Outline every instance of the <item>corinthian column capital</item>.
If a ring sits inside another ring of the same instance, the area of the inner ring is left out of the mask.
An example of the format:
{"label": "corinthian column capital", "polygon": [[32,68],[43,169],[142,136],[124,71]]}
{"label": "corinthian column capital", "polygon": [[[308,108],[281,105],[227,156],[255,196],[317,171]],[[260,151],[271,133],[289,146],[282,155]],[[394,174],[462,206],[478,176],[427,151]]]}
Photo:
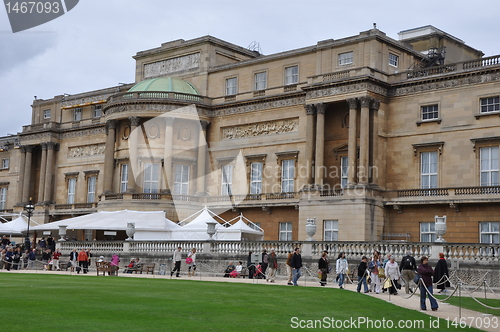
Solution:
{"label": "corinthian column capital", "polygon": [[318,114],[325,114],[326,108],[326,104],[322,103],[317,103],[316,105],[315,103],[316,110]]}
{"label": "corinthian column capital", "polygon": [[304,105],[305,111],[306,109],[306,114],[309,115],[315,115],[316,108],[315,107],[313,104],[307,104],[309,105]]}
{"label": "corinthian column capital", "polygon": [[348,98],[350,99],[346,99],[347,104],[348,102],[349,109],[357,109],[358,105],[358,101],[357,98]]}
{"label": "corinthian column capital", "polygon": [[373,99],[373,98],[365,96],[366,97],[363,97],[359,98],[359,100],[362,108],[363,107],[370,107],[370,104]]}

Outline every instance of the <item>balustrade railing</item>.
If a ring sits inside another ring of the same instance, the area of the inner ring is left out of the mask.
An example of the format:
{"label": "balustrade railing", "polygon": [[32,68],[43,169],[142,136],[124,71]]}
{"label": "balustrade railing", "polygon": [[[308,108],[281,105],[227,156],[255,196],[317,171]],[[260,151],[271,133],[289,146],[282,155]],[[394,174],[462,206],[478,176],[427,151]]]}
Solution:
{"label": "balustrade railing", "polygon": [[446,188],[436,188],[434,189],[420,189],[398,190],[397,193],[397,197],[412,197],[431,196],[448,196],[449,194],[448,189]]}
{"label": "balustrade railing", "polygon": [[400,260],[409,251],[417,258],[424,256],[431,256],[433,246],[437,245],[440,251],[444,253],[446,259],[454,259],[464,263],[479,262],[491,263],[500,261],[500,244],[465,244],[431,243],[391,241],[348,242],[342,241],[85,241],[81,242],[75,241],[57,242],[65,256],[74,249],[85,248],[90,248],[94,255],[128,254],[134,256],[168,256],[180,246],[183,253],[189,252],[192,248],[196,248],[198,253],[213,256],[235,256],[239,257],[246,256],[250,252],[259,253],[264,249],[268,250],[273,249],[280,258],[284,258],[297,247],[302,249],[304,258],[309,258],[313,259],[319,257],[324,250],[328,251],[330,257],[336,258],[340,252],[344,252],[348,260],[357,261],[363,256],[371,257],[376,249],[384,257],[390,253]]}
{"label": "balustrade railing", "polygon": [[126,101],[136,99],[166,99],[186,101],[195,102],[209,102],[208,98],[197,95],[185,93],[173,92],[151,91],[145,92],[130,92],[120,93],[113,95],[108,98],[110,103],[118,102],[122,100]]}
{"label": "balustrade railing", "polygon": [[500,186],[490,186],[486,187],[469,187],[455,188],[455,195],[486,195],[499,194],[500,192]]}
{"label": "balustrade railing", "polygon": [[492,65],[496,65],[500,64],[500,55],[495,55],[497,56],[494,56],[483,58],[476,60],[468,61],[463,63],[463,69],[466,69],[477,68]]}
{"label": "balustrade railing", "polygon": [[413,78],[424,77],[434,75],[442,74],[451,72],[455,72],[457,69],[457,64],[449,64],[451,65],[446,65],[442,66],[425,68],[416,70],[408,71],[407,74],[407,78]]}
{"label": "balustrade railing", "polygon": [[337,72],[325,74],[323,76],[323,80],[324,82],[329,81],[340,79],[349,78],[350,76],[350,72],[348,71],[340,71],[342,72]]}

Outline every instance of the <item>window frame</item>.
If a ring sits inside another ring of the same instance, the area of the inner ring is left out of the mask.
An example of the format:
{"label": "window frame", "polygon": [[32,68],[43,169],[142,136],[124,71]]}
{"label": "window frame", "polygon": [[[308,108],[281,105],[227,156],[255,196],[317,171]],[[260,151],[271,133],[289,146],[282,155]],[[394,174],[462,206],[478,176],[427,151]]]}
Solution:
{"label": "window frame", "polygon": [[340,184],[343,189],[347,187],[348,185],[348,177],[349,169],[348,156],[341,156],[340,160],[341,180]]}
{"label": "window frame", "polygon": [[[176,195],[187,195],[189,194],[189,190],[190,172],[191,168],[189,165],[181,164],[175,164],[174,167],[174,189],[173,194]],[[181,171],[180,174],[180,181],[178,178],[178,170],[179,166]],[[187,179],[185,181],[184,179],[184,175],[186,175]],[[180,188],[180,190],[177,189]]]}
{"label": "window frame", "polygon": [[[500,146],[484,146],[479,148],[479,172],[480,170],[479,178],[479,182],[481,187],[488,186],[496,186],[500,185],[499,177],[500,175],[500,160],[499,162]],[[486,160],[489,164],[489,169],[483,169],[483,161]],[[493,149],[496,149],[496,165],[494,165],[495,161],[491,153]],[[489,155],[487,159],[483,159],[483,151],[489,151]],[[483,174],[487,174],[488,179],[484,185],[483,179]],[[496,183],[492,178],[496,172]]]}
{"label": "window frame", "polygon": [[[238,78],[236,77],[230,77],[225,79],[225,96],[232,96],[237,94],[238,92]],[[231,86],[229,83],[234,81],[234,85]]]}
{"label": "window frame", "polygon": [[[338,228],[339,221],[335,219],[331,219],[333,220],[323,220],[323,241],[338,241],[338,236],[339,226]],[[331,223],[330,227],[327,227],[327,223],[330,223],[331,221]],[[327,232],[329,232],[331,236],[327,236]]]}
{"label": "window frame", "polygon": [[[297,65],[293,65],[285,67],[284,72],[284,84],[285,86],[289,85],[293,85],[298,84],[299,80],[299,66]],[[289,73],[289,70],[294,70],[292,69],[296,69],[296,73],[293,72]]]}
{"label": "window frame", "polygon": [[[354,60],[354,52],[352,51],[348,51],[346,52],[338,53],[337,57],[338,59],[337,64],[338,62],[338,66],[344,66],[353,64]],[[346,55],[350,55],[350,57],[344,56]]]}
{"label": "window frame", "polygon": [[[420,232],[420,242],[435,242],[437,238],[437,235],[435,229],[435,222],[420,222],[419,230]],[[424,237],[430,237],[430,241],[424,241]],[[428,226],[427,229],[423,229],[424,227],[422,226]]]}
{"label": "window frame", "polygon": [[[284,159],[282,160],[281,161],[281,192],[283,193],[294,192],[295,190],[295,159]],[[291,166],[287,166],[290,168],[285,168],[285,163],[287,164],[291,163]],[[288,177],[285,178],[286,173],[288,173]],[[291,189],[293,190],[290,190],[290,183],[291,185]],[[290,175],[290,169],[291,171],[291,178]]]}
{"label": "window frame", "polygon": [[8,188],[6,186],[2,186],[1,188],[0,186],[0,210],[5,210],[7,205],[8,192]]}
{"label": "window frame", "polygon": [[[95,104],[97,105],[93,105],[92,115],[93,119],[102,117],[102,104]],[[96,115],[97,113],[98,110],[98,115]]]}
{"label": "window frame", "polygon": [[[481,97],[479,101],[479,114],[494,114],[500,112],[500,96],[496,95],[498,96],[495,96]],[[490,107],[496,108],[493,110],[487,110]],[[492,99],[492,103],[487,102],[491,99]],[[483,105],[483,101],[486,101],[485,105]],[[486,110],[487,111],[482,110],[486,108]]]}
{"label": "window frame", "polygon": [[129,168],[130,168],[129,164],[125,163],[122,163],[120,167],[120,192],[123,193],[128,191],[128,186]]}
{"label": "window frame", "polygon": [[67,185],[67,204],[75,204],[76,192],[76,188],[77,178],[75,177],[71,177],[67,179],[68,184]]}
{"label": "window frame", "polygon": [[231,196],[232,194],[232,184],[234,168],[234,165],[230,163],[222,165],[221,166],[221,196]]}
{"label": "window frame", "polygon": [[279,225],[279,241],[292,241],[293,233],[293,223],[291,222],[280,222]]}
{"label": "window frame", "polygon": [[399,55],[395,54],[396,53],[389,52],[388,60],[388,64],[393,67],[398,68],[399,62]]}
{"label": "window frame", "polygon": [[[479,237],[480,243],[493,244],[499,244],[500,242],[500,222],[490,221],[486,221],[488,222],[479,222]],[[485,235],[489,237],[489,241],[483,241],[483,235]],[[488,225],[488,229],[487,231],[483,231],[483,225],[484,225],[486,224]],[[491,229],[494,224],[496,224],[496,230]]]}
{"label": "window frame", "polygon": [[[420,154],[420,173],[419,171],[420,177],[420,189],[434,189],[439,187],[439,155],[438,151],[421,151]],[[428,167],[429,171],[425,173],[423,169],[424,167],[424,155],[428,155],[430,156],[435,154],[436,158],[435,163],[431,162],[431,158],[429,158]],[[430,186],[431,179],[435,176],[435,187]],[[431,172],[431,164],[435,164],[435,168],[435,172]],[[429,178],[428,184],[427,187],[424,182],[424,178]]]}
{"label": "window frame", "polygon": [[97,181],[97,176],[93,175],[94,176],[89,176],[87,179],[87,203],[95,203],[96,201]]}
{"label": "window frame", "polygon": [[[144,193],[153,194],[159,193],[160,189],[160,163],[156,162],[145,162],[143,168],[143,189]],[[156,175],[157,179],[155,181],[154,177]],[[157,172],[155,172],[155,168],[157,168]]]}
{"label": "window frame", "polygon": [[[51,109],[47,109],[49,110],[43,110],[43,120],[46,120],[51,118]],[[48,117],[47,115],[48,113]]]}
{"label": "window frame", "polygon": [[6,170],[10,168],[10,158],[2,158],[2,163],[1,167],[2,170]]}
{"label": "window frame", "polygon": [[74,122],[78,122],[82,120],[82,118],[83,112],[82,107],[77,107],[73,109],[73,120]]}
{"label": "window frame", "polygon": [[[255,161],[250,164],[250,194],[261,194],[262,192],[262,185],[263,167],[264,163],[259,161]],[[257,166],[259,165],[256,170],[256,175],[254,172],[255,168],[254,165]]]}
{"label": "window frame", "polygon": [[[254,73],[254,91],[259,91],[268,89],[267,88],[267,71],[262,71],[260,72]],[[264,75],[264,79],[262,80],[258,80],[258,76],[260,75]],[[259,84],[262,84],[263,82],[263,86],[259,86]]]}
{"label": "window frame", "polygon": [[[440,119],[439,104],[435,103],[436,104],[431,104],[421,105],[420,108],[420,121],[422,122],[426,122],[435,121]],[[423,117],[428,116],[431,114],[436,116],[431,118],[430,117],[426,118]],[[429,111],[430,108],[436,108],[434,109],[433,109]]]}

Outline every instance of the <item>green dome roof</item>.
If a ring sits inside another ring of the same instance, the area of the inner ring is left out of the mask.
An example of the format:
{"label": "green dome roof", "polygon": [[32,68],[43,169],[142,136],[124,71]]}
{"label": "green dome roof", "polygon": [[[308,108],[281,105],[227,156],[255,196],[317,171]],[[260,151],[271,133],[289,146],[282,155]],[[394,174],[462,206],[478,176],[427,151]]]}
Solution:
{"label": "green dome roof", "polygon": [[197,89],[190,83],[186,81],[180,79],[168,77],[161,77],[159,78],[149,79],[138,83],[131,88],[128,92],[144,92],[151,91],[168,92],[185,93],[189,94],[200,95]]}

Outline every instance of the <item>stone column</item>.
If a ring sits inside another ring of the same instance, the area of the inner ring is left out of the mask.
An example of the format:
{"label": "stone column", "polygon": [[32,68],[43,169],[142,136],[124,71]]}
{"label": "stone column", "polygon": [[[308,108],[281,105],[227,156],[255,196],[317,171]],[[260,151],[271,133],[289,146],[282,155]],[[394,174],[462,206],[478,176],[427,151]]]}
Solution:
{"label": "stone column", "polygon": [[104,174],[103,178],[104,180],[103,184],[104,194],[111,193],[113,192],[113,175],[114,163],[115,141],[115,134],[116,124],[117,124],[116,120],[107,120],[107,135],[105,152],[104,169]]}
{"label": "stone column", "polygon": [[173,140],[173,126],[175,121],[175,117],[165,117],[166,124],[165,131],[164,157],[164,174],[165,188],[171,193],[174,186],[172,172],[172,156],[173,152],[172,148]]}
{"label": "stone column", "polygon": [[44,200],[45,180],[46,173],[47,153],[47,143],[41,143],[42,152],[41,157],[41,163],[39,180],[38,197],[38,204],[43,204]]}
{"label": "stone column", "polygon": [[43,199],[44,197],[44,203],[48,205],[52,203],[52,196],[54,185],[54,178],[55,152],[58,148],[58,144],[53,142],[46,143],[47,147],[47,160],[46,164],[45,183]]}
{"label": "stone column", "polygon": [[27,145],[29,146],[25,146],[26,153],[25,166],[24,175],[23,190],[22,201],[23,203],[27,203],[29,201],[30,193],[31,176],[32,166],[32,156],[33,146],[31,145]]}
{"label": "stone column", "polygon": [[352,98],[346,100],[349,106],[349,121],[348,144],[348,186],[350,187],[356,185],[357,181],[356,177],[357,163],[357,112],[358,102],[356,98]]}
{"label": "stone column", "polygon": [[[137,189],[135,174],[133,173],[134,169],[137,170],[138,164],[138,160],[132,160],[130,157],[129,162],[128,185],[127,192],[135,193]],[[131,128],[130,132],[132,133],[138,126],[140,121],[140,117],[129,117],[130,124]],[[130,151],[135,151],[134,155],[138,156],[137,155],[137,141],[130,139],[131,135],[129,135],[129,157],[132,155]]]}
{"label": "stone column", "polygon": [[317,114],[316,123],[316,145],[315,168],[315,184],[320,187],[324,186],[323,185],[324,175],[324,143],[325,139],[324,135],[325,127],[325,114],[326,106],[323,102],[315,105]]}
{"label": "stone column", "polygon": [[26,151],[25,146],[20,146],[20,162],[19,166],[20,168],[19,170],[17,194],[17,204],[22,204],[23,202],[24,174],[26,163]]}
{"label": "stone column", "polygon": [[314,116],[316,112],[316,109],[314,105],[310,104],[304,106],[306,111],[306,139],[305,152],[307,172],[307,185],[313,185],[313,170],[312,165],[313,167],[314,145]]}
{"label": "stone column", "polygon": [[380,101],[376,99],[372,101],[370,108],[373,116],[372,143],[372,164],[371,177],[370,182],[374,184],[378,184],[379,166],[378,152],[379,150],[378,126],[378,112],[380,105]]}
{"label": "stone column", "polygon": [[208,147],[206,137],[207,129],[210,123],[211,122],[205,121],[200,121],[201,129],[199,133],[198,152],[198,156],[196,189],[196,195],[206,195],[205,183],[205,177],[207,153]]}
{"label": "stone column", "polygon": [[370,127],[369,114],[369,109],[372,98],[368,97],[361,97],[360,100],[361,108],[360,131],[360,154],[359,171],[358,169],[359,176],[359,180],[360,184],[364,185],[368,185],[369,159],[369,150],[370,136],[369,131]]}

